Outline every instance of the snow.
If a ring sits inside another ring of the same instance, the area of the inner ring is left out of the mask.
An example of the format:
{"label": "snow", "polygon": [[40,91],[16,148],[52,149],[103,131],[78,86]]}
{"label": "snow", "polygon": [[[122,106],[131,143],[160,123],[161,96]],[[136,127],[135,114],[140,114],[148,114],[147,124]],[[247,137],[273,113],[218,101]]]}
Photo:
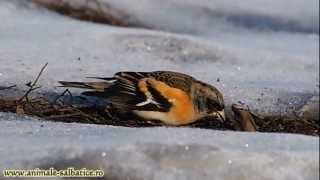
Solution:
{"label": "snow", "polygon": [[246,179],[269,179],[273,177],[280,179],[317,179],[319,164],[319,138],[301,135],[261,133],[250,133],[226,131],[216,131],[199,129],[159,127],[151,128],[134,128],[116,127],[101,125],[51,122],[43,121],[29,117],[19,116],[8,113],[0,113],[0,123],[3,128],[0,132],[0,137],[11,137],[9,138],[0,138],[0,143],[4,145],[0,147],[0,169],[11,168],[47,168],[52,167],[66,168],[70,166],[93,168],[100,167],[105,171],[106,179],[113,177],[120,179],[193,179],[197,177],[204,179],[237,179],[246,177]]}
{"label": "snow", "polygon": [[[294,110],[298,110],[312,98],[318,96],[319,88],[317,82],[319,80],[318,43],[319,36],[316,32],[318,24],[314,25],[313,18],[319,19],[317,15],[313,15],[312,0],[301,7],[308,9],[306,17],[313,16],[306,23],[304,18],[295,16],[291,17],[296,11],[290,10],[286,16],[278,15],[283,19],[290,17],[299,25],[311,30],[307,32],[291,31],[280,31],[271,29],[267,31],[235,26],[226,21],[225,26],[232,26],[231,32],[214,28],[211,35],[195,33],[194,36],[130,28],[120,28],[80,21],[67,18],[26,3],[2,1],[1,11],[2,23],[0,29],[2,41],[0,43],[1,80],[3,85],[20,84],[30,81],[45,63],[50,62],[48,67],[41,79],[42,92],[59,93],[62,89],[56,88],[58,80],[83,80],[88,76],[110,76],[119,71],[140,71],[169,70],[187,73],[216,86],[223,92],[228,106],[239,101],[245,103],[255,112],[268,114],[289,114]],[[226,6],[219,8],[225,13],[231,11]],[[182,4],[178,2],[180,10],[185,12]],[[147,18],[159,17],[155,14]],[[219,78],[221,82],[215,82]]]}
{"label": "snow", "polygon": [[[266,50],[279,53],[286,53],[299,55],[303,52],[305,56],[317,57],[314,50],[316,44],[314,40],[318,38],[319,26],[318,19],[319,21],[319,1],[315,0],[304,2],[297,0],[290,1],[286,0],[274,1],[250,0],[240,3],[235,0],[229,0],[225,1],[217,0],[212,1],[204,0],[195,1],[191,0],[184,1],[178,0],[166,0],[162,1],[154,0],[139,0],[139,6],[136,5],[137,1],[133,0],[99,0],[100,11],[109,13],[128,23],[136,26],[149,27],[166,31],[189,34],[207,38],[213,41],[238,48],[242,46],[249,49],[253,48],[265,51]],[[78,7],[88,7],[86,1],[61,0],[71,6]],[[91,2],[89,6],[93,9],[98,9]],[[115,11],[110,11],[110,9],[115,9]],[[39,0],[42,1],[51,1],[49,0]],[[243,42],[251,42],[245,44]]]}
{"label": "snow", "polygon": [[[122,28],[71,19],[38,7],[28,1],[10,0],[1,0],[0,5],[0,86],[18,85],[16,91],[8,90],[0,91],[0,97],[16,97],[21,95],[25,83],[33,79],[45,63],[50,63],[38,83],[43,87],[38,91],[48,97],[61,93],[63,89],[56,87],[59,80],[76,81],[84,80],[89,76],[110,76],[119,71],[140,71],[169,70],[183,72],[214,85],[223,92],[228,108],[232,103],[243,102],[258,114],[277,115],[286,115],[298,110],[308,110],[308,116],[318,117],[319,97],[319,1],[279,0],[275,1],[249,0],[244,3],[233,0],[198,1],[160,0],[141,1],[125,0],[102,0],[110,5],[127,13],[132,18],[126,19],[132,24],[138,24],[142,27],[153,27],[153,30],[137,28]],[[72,123],[68,124],[43,121],[7,113],[0,113],[0,169],[20,167],[66,167],[75,163],[81,166],[100,166],[107,172],[108,178],[155,179],[194,179],[198,177],[205,179],[319,179],[319,138],[299,135],[263,133],[245,133],[184,128],[131,128],[78,124]],[[85,1],[71,1],[77,4]],[[72,90],[75,94],[80,91]]]}

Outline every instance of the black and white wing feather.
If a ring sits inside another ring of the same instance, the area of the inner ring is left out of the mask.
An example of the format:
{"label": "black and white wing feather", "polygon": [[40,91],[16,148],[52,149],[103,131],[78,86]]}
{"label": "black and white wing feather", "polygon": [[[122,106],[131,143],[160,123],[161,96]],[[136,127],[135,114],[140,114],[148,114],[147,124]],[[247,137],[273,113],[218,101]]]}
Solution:
{"label": "black and white wing feather", "polygon": [[65,87],[71,87],[89,89],[91,90],[82,92],[83,95],[101,97],[109,101],[116,107],[120,109],[133,110],[156,111],[164,112],[170,109],[171,105],[158,91],[148,84],[147,86],[152,98],[148,97],[139,89],[138,84],[142,79],[152,77],[150,73],[142,72],[120,72],[113,75],[115,76],[110,78],[98,77],[91,77],[91,78],[103,80],[100,82],[74,82],[58,81]]}

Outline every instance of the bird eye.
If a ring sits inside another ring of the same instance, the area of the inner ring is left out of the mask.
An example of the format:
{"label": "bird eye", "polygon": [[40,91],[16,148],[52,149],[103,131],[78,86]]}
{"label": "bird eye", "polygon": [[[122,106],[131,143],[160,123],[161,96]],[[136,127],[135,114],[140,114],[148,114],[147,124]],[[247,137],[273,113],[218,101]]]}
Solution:
{"label": "bird eye", "polygon": [[211,99],[207,99],[206,103],[208,110],[213,111],[220,111],[224,109],[224,105],[215,100]]}

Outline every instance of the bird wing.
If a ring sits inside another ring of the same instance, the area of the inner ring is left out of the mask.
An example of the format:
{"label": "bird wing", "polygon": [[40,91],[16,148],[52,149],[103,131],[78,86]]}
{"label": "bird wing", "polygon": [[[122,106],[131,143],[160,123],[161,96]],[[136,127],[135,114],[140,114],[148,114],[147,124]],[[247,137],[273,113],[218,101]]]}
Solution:
{"label": "bird wing", "polygon": [[98,82],[74,82],[58,81],[64,87],[71,87],[89,89],[91,90],[82,92],[83,95],[100,97],[104,98],[108,100],[118,108],[122,109],[131,110],[158,111],[163,112],[170,111],[171,103],[157,91],[154,87],[147,83],[145,86],[146,91],[142,91],[140,83],[146,81],[146,79],[151,78],[150,73],[144,72],[117,72],[114,76],[109,78],[99,77],[90,77],[92,78],[102,80]]}
{"label": "bird wing", "polygon": [[76,88],[89,89],[93,89],[100,92],[109,87],[112,84],[105,82],[73,82],[63,81],[59,81],[59,82],[62,86],[59,87],[71,87]]}

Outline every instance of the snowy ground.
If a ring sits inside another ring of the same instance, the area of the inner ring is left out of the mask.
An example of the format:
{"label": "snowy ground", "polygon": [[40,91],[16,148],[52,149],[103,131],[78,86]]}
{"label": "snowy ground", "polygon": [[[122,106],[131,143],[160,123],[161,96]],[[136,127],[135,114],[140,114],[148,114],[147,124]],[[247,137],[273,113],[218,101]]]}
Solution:
{"label": "snowy ground", "polygon": [[[2,1],[1,12],[1,19],[0,68],[1,85],[18,84],[20,89],[25,82],[30,81],[45,63],[50,63],[40,83],[44,86],[41,90],[48,92],[59,92],[63,90],[55,88],[58,80],[83,80],[88,76],[110,76],[121,70],[139,71],[170,70],[184,72],[217,86],[223,93],[228,105],[240,101],[246,103],[252,109],[260,113],[279,114],[289,113],[302,107],[314,96],[318,97],[319,63],[319,44],[318,23],[313,21],[320,18],[315,14],[314,5],[317,1],[308,1],[304,6],[307,19],[290,15],[297,11],[280,14],[273,18],[284,21],[281,27],[293,18],[295,23],[293,28],[287,27],[291,31],[279,30],[272,26],[267,30],[258,30],[254,28],[243,26],[237,26],[225,20],[224,26],[217,24],[217,28],[210,27],[212,35],[195,33],[194,36],[190,36],[153,31],[113,27],[78,21],[58,15],[36,7],[25,5],[20,2],[18,6],[13,2]],[[225,13],[231,11],[223,5],[219,10]],[[145,16],[149,18],[154,17],[157,23],[157,12],[152,16]],[[298,29],[300,26],[310,30],[306,32]],[[231,32],[220,28],[225,26],[232,30]],[[251,18],[260,17],[260,14],[253,14]],[[215,81],[219,78],[220,82]],[[185,7],[180,4],[181,8]]]}
{"label": "snowy ground", "polygon": [[[228,106],[239,101],[246,103],[253,110],[261,114],[289,114],[293,111],[304,109],[311,110],[312,116],[318,116],[319,95],[319,2],[315,0],[301,2],[297,0],[284,0],[272,1],[252,0],[242,3],[232,0],[199,1],[157,0],[138,2],[139,6],[127,0],[118,1],[102,0],[125,12],[132,17],[129,22],[156,29],[160,31],[129,28],[122,28],[71,19],[40,8],[27,1],[0,0],[0,86],[18,85],[16,95],[10,91],[0,91],[0,97],[16,97],[24,87],[25,83],[33,79],[43,65],[49,61],[49,65],[39,82],[43,87],[39,90],[47,96],[63,91],[57,87],[57,80],[83,80],[88,76],[110,76],[119,71],[137,71],[170,70],[187,73],[216,86],[223,92]],[[254,134],[227,132],[221,132],[182,128],[157,128],[133,129],[102,126],[40,122],[9,114],[1,113],[0,118],[0,160],[0,168],[23,167],[21,163],[27,161],[26,166],[49,166],[54,163],[60,165],[91,159],[88,164],[96,162],[112,173],[123,171],[122,175],[133,174],[158,179],[164,175],[172,179],[188,179],[202,174],[203,179],[212,177],[232,179],[246,178],[257,179],[257,175],[261,175],[261,179],[270,179],[271,174],[278,174],[277,179],[318,179],[318,155],[319,138],[303,136],[271,134]],[[187,145],[196,149],[185,156],[179,155]],[[129,168],[122,164],[120,159],[129,159],[136,164]],[[98,154],[105,151],[115,159],[102,160]],[[115,170],[110,169],[110,162],[117,164]],[[195,174],[186,176],[190,169],[195,169]],[[312,104],[313,108],[307,108],[305,104]],[[168,151],[167,158],[163,153]],[[231,165],[227,163],[231,159]]]}
{"label": "snowy ground", "polygon": [[105,170],[106,178],[125,179],[195,179],[199,178],[204,179],[293,179],[300,180],[305,179],[316,180],[320,176],[318,171],[319,165],[319,138],[300,135],[296,135],[253,133],[245,133],[226,131],[215,131],[199,129],[181,128],[167,128],[163,127],[153,128],[124,128],[99,125],[58,123],[41,121],[27,117],[23,117],[0,112],[1,126],[6,127],[0,131],[0,137],[7,137],[0,139],[1,146],[0,151],[0,169],[7,168],[47,168],[51,167],[60,168],[66,168],[70,166],[92,168],[101,168]]}

